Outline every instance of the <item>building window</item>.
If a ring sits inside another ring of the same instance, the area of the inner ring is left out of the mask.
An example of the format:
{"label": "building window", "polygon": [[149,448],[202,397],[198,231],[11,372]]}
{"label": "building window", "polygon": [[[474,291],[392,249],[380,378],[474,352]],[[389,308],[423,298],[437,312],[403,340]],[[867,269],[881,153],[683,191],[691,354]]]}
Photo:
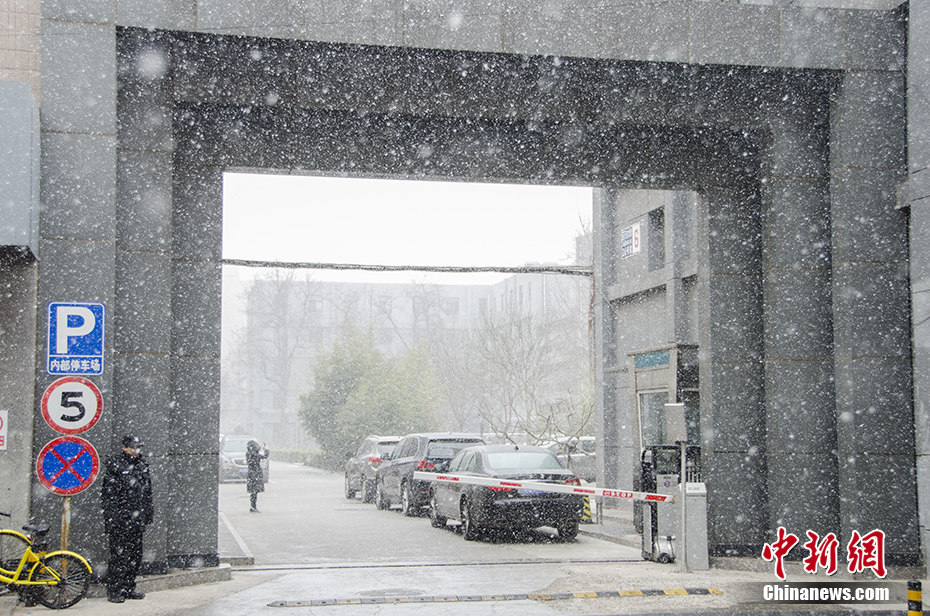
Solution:
{"label": "building window", "polygon": [[652,271],[665,268],[665,231],[664,208],[659,208],[648,212],[647,247],[648,270]]}
{"label": "building window", "polygon": [[665,414],[665,405],[668,401],[668,390],[648,391],[639,393],[639,404],[641,435],[641,444],[643,448],[653,445],[666,445]]}
{"label": "building window", "polygon": [[639,353],[634,356],[635,368],[638,370],[668,366],[670,362],[670,350],[662,350],[658,351],[645,353]]}
{"label": "building window", "polygon": [[444,313],[450,316],[457,316],[459,312],[459,298],[452,297],[454,298],[444,298],[442,301],[442,308]]}

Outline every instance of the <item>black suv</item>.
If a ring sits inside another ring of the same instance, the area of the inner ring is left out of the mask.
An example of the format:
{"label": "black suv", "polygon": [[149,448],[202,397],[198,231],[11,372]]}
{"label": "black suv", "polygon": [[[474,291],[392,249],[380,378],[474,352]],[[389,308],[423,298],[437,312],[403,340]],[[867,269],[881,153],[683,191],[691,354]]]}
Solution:
{"label": "black suv", "polygon": [[414,480],[412,475],[416,471],[434,472],[437,465],[447,464],[462,448],[486,444],[480,436],[471,434],[441,433],[407,434],[398,444],[392,453],[377,470],[375,502],[378,509],[388,509],[393,502],[401,502],[403,514],[410,516],[419,515],[423,507],[428,505],[431,482]]}

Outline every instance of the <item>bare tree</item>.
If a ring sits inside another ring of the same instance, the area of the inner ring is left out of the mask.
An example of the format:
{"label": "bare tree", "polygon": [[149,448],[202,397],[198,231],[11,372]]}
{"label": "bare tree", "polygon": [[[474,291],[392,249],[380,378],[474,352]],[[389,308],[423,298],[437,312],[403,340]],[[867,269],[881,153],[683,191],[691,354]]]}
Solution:
{"label": "bare tree", "polygon": [[243,345],[248,356],[253,392],[270,393],[270,399],[259,406],[270,407],[275,430],[272,436],[273,443],[280,447],[292,447],[297,445],[299,425],[297,418],[296,393],[294,386],[295,371],[300,369],[298,355],[310,353],[310,345],[306,335],[311,325],[318,317],[319,290],[315,281],[309,276],[298,280],[292,270],[271,269],[254,281],[246,296],[249,323],[247,327]]}
{"label": "bare tree", "polygon": [[582,434],[588,428],[593,410],[586,376],[589,371],[585,350],[565,343],[571,332],[565,329],[566,323],[558,317],[521,313],[509,310],[486,322],[484,327],[478,330],[470,346],[473,354],[471,377],[481,387],[478,391],[478,413],[489,429],[504,439],[515,433],[524,433],[527,440],[538,441],[559,436]]}
{"label": "bare tree", "polygon": [[448,335],[433,338],[430,343],[431,355],[433,359],[433,372],[442,387],[445,399],[446,420],[450,423],[449,428],[456,431],[477,431],[479,427],[479,418],[477,401],[473,394],[475,387],[468,376],[469,366],[468,350],[469,332],[452,331]]}
{"label": "bare tree", "polygon": [[[440,331],[431,337],[431,348],[436,366],[435,371],[446,392],[448,418],[456,429],[471,429],[477,421],[479,429],[491,433],[501,440],[565,440],[593,433],[594,389],[592,281],[586,278],[544,275],[536,275],[514,285],[533,284],[534,300],[509,297],[507,291],[496,300],[491,296],[487,309],[475,323],[456,332]],[[581,220],[581,229],[576,240],[574,255],[567,255],[578,265],[591,264],[590,232]]]}
{"label": "bare tree", "polygon": [[533,308],[511,303],[485,315],[477,325],[452,345],[439,345],[434,353],[441,367],[439,374],[448,391],[451,415],[462,424],[478,417],[483,429],[502,440],[536,441],[589,434],[593,426],[593,369],[590,359],[586,287],[584,281],[565,281],[546,286],[544,302]]}

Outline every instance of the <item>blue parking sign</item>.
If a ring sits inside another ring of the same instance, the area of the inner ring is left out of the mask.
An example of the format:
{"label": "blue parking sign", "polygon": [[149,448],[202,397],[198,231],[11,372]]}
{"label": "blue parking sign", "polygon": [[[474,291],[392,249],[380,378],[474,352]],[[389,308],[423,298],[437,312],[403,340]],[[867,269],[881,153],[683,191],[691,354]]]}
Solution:
{"label": "blue parking sign", "polygon": [[48,321],[48,346],[47,373],[54,375],[99,375],[103,373],[104,365],[104,334],[105,312],[104,305],[99,303],[74,303],[54,302],[49,304]]}

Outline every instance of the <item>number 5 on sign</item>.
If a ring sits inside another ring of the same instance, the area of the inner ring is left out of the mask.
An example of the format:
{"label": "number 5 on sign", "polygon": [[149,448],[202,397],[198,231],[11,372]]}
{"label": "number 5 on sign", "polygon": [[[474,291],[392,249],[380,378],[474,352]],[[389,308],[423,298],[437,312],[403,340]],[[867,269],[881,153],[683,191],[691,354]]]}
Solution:
{"label": "number 5 on sign", "polygon": [[52,383],[46,390],[43,396],[41,406],[43,416],[46,422],[51,428],[60,433],[72,435],[88,431],[98,420],[102,412],[102,395],[96,385],[87,379],[75,376],[61,378]]}

